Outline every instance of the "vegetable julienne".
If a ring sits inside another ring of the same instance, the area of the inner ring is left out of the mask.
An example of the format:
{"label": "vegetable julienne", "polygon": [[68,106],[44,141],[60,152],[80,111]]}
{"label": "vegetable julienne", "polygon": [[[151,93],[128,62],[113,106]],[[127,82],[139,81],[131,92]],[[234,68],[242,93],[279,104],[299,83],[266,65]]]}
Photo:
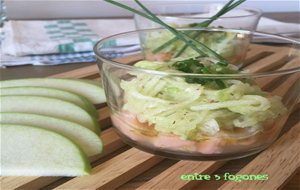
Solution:
{"label": "vegetable julienne", "polygon": [[[281,98],[277,96],[271,96],[267,93],[263,91],[256,85],[244,82],[240,80],[229,80],[223,81],[227,87],[223,89],[212,88],[210,84],[187,83],[183,77],[165,77],[131,73],[134,77],[130,81],[122,80],[120,86],[124,91],[125,101],[122,112],[113,116],[113,121],[116,117],[129,125],[120,129],[129,128],[133,130],[140,131],[140,135],[148,138],[152,137],[149,141],[155,143],[160,140],[154,138],[164,139],[166,134],[169,138],[173,137],[187,146],[181,147],[183,151],[196,151],[204,153],[216,153],[222,151],[222,146],[226,146],[233,143],[239,145],[238,141],[250,138],[256,138],[264,132],[272,121],[286,112],[286,108],[281,102]],[[180,71],[174,70],[172,62],[159,62],[141,61],[134,64],[137,67],[175,73]],[[206,149],[198,148],[211,141],[214,143],[213,148]],[[172,143],[158,145],[161,147],[172,149]],[[135,121],[128,122],[129,118],[135,118]],[[140,136],[134,133],[134,137]],[[178,150],[177,145],[174,149]]]}

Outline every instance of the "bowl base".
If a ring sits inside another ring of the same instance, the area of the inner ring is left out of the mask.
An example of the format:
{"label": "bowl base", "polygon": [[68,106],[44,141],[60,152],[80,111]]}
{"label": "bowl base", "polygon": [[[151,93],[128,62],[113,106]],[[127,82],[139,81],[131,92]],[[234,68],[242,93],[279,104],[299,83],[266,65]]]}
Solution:
{"label": "bowl base", "polygon": [[255,148],[253,148],[243,152],[233,153],[228,153],[210,154],[206,154],[198,153],[197,156],[194,152],[189,154],[190,153],[182,152],[182,153],[175,151],[163,149],[148,147],[150,146],[142,146],[138,144],[140,143],[133,140],[132,140],[123,134],[117,129],[116,128],[117,133],[125,143],[142,151],[150,153],[159,156],[177,160],[183,160],[204,161],[221,161],[237,159],[247,157],[260,152],[269,147],[271,143],[270,143],[266,145]]}

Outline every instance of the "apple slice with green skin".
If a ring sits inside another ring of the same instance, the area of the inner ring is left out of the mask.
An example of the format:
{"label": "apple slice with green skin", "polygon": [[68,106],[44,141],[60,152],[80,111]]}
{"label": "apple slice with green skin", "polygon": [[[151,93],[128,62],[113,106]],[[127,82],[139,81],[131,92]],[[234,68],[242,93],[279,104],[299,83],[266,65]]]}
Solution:
{"label": "apple slice with green skin", "polygon": [[91,167],[86,156],[80,147],[67,138],[57,133],[44,129],[30,126],[22,125],[0,124],[1,134],[1,175],[4,176],[76,176],[89,175],[91,172]]}
{"label": "apple slice with green skin", "polygon": [[71,102],[81,107],[91,114],[92,115],[96,117],[97,113],[95,107],[85,98],[79,95],[66,91],[57,89],[40,87],[29,87],[26,86],[22,87],[15,87],[1,88],[0,95],[28,95],[43,96],[53,98],[57,98],[62,100]]}
{"label": "apple slice with green skin", "polygon": [[5,124],[10,124],[23,125],[34,126],[50,130],[58,133],[68,138],[74,142],[81,147],[87,156],[93,156],[101,153],[103,145],[101,139],[95,133],[88,129],[78,124],[64,120],[42,115],[23,113],[0,113],[0,123]]}
{"label": "apple slice with green skin", "polygon": [[13,112],[30,113],[44,115],[58,118],[66,120],[77,123],[81,125],[90,129],[98,134],[100,130],[98,123],[95,118],[90,115],[90,114],[80,107],[72,103],[64,101],[59,99],[37,96],[25,96],[22,95],[18,96],[0,96],[0,103],[1,101],[0,108],[1,112]]}
{"label": "apple slice with green skin", "polygon": [[31,86],[50,87],[63,90],[69,91],[79,95],[83,96],[93,103],[94,104],[98,104],[106,102],[106,100],[103,88],[102,88],[98,85],[92,82],[83,82],[83,80],[66,79],[48,78],[32,78],[28,79],[24,79],[6,80],[0,82],[0,86],[1,88],[10,87]]}

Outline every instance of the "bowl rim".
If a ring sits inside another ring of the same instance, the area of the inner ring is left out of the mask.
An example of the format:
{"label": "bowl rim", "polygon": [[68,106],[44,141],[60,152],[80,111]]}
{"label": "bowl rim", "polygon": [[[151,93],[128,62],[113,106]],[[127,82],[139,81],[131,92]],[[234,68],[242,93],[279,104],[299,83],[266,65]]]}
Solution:
{"label": "bowl rim", "polygon": [[[213,5],[222,7],[226,4],[225,3],[219,2],[209,2],[205,3],[193,2],[186,2],[182,3],[178,2],[172,2],[172,4],[166,3],[163,2],[158,4],[154,4],[150,2],[149,4],[145,4],[149,6],[154,6],[158,5],[165,8],[165,7],[180,6],[200,5],[202,7],[209,6],[213,6]],[[262,15],[263,11],[261,9],[254,7],[256,8],[250,7],[239,7],[241,8],[236,8],[233,10],[245,10],[249,12],[250,13],[245,15],[227,16],[222,16],[215,20],[227,19],[234,18],[240,18],[252,16],[256,16],[260,17]],[[156,13],[157,16],[168,19],[168,18],[173,19],[209,19],[211,18],[207,16],[191,17],[187,16],[189,15],[173,16],[169,16],[165,13]]]}
{"label": "bowl rim", "polygon": [[[264,72],[266,71],[250,73],[245,72],[234,74],[202,74],[174,72],[170,72],[160,71],[142,68],[137,67],[126,64],[120,63],[104,57],[99,53],[98,48],[101,45],[106,41],[116,38],[120,36],[128,35],[136,33],[138,35],[139,32],[167,31],[169,30],[162,28],[155,28],[153,29],[146,29],[136,30],[120,33],[106,37],[100,40],[94,45],[93,50],[97,58],[103,62],[108,63],[116,67],[127,70],[139,72],[147,74],[166,76],[190,77],[218,78],[228,79],[237,78],[255,78],[271,76],[278,75],[292,74],[293,73],[300,72],[300,65],[297,67],[289,69],[270,71]],[[261,35],[278,39],[284,40],[289,42],[300,46],[300,41],[290,38],[278,35],[267,33],[253,31],[236,29],[231,29],[209,28],[181,28],[176,30],[185,31],[189,31],[194,30],[199,31],[228,32],[232,32],[252,35],[254,34]],[[96,63],[99,64],[99,62]]]}
{"label": "bowl rim", "polygon": [[[239,18],[243,18],[247,17],[256,16],[259,18],[262,14],[262,10],[261,9],[253,8],[241,8],[237,9],[233,9],[236,10],[241,10],[249,12],[250,13],[245,15],[227,16],[221,16],[216,19],[213,20],[216,20],[233,19]],[[187,20],[191,20],[204,19],[211,20],[211,17],[199,16],[191,17],[187,15],[177,16],[170,16],[158,14],[159,17],[167,19],[174,19]]]}

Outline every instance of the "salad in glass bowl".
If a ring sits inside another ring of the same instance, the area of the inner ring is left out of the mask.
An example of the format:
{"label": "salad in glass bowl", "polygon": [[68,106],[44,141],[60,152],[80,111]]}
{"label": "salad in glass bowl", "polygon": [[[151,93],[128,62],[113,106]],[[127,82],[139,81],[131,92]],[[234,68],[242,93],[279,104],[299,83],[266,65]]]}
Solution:
{"label": "salad in glass bowl", "polygon": [[[124,5],[117,4],[120,6],[135,13],[135,22],[137,30],[144,29],[167,27],[167,26],[160,24],[163,23],[173,28],[187,28],[194,29],[206,27],[213,28],[220,28],[241,29],[255,31],[257,25],[261,15],[260,10],[246,9],[238,9],[236,8],[246,1],[244,0],[231,0],[223,5],[221,4],[206,4],[202,2],[190,3],[167,3],[163,5],[147,3],[143,4],[137,1],[137,3],[142,11],[135,12],[129,7],[125,8]],[[236,33],[226,32],[209,32],[196,30],[189,32],[183,32],[192,39],[205,44],[209,48],[229,61],[233,64],[240,64],[247,50],[248,40],[244,37],[237,39]],[[147,54],[148,58],[154,58],[157,60],[165,61],[172,58],[185,57],[185,58],[197,56],[198,52],[196,52],[183,41],[180,40],[170,31],[160,31],[145,35],[141,35],[141,39],[143,44],[144,49],[148,49]],[[142,12],[144,11],[148,14],[146,15]],[[108,2],[114,2],[109,0],[108,0]]]}
{"label": "salad in glass bowl", "polygon": [[[204,44],[212,50],[220,55],[232,64],[241,65],[244,59],[247,52],[250,38],[250,35],[241,33],[234,32],[223,32],[222,30],[214,29],[210,29],[210,31],[202,30],[197,30],[186,32],[191,38],[195,40]],[[198,56],[198,52],[194,51],[192,48],[187,46],[183,41],[177,40],[173,40],[176,38],[171,32],[163,30],[159,30],[151,33],[146,33],[140,32],[140,38],[142,42],[145,55],[148,60],[167,61],[171,59],[182,58],[189,58]]]}
{"label": "salad in glass bowl", "polygon": [[[256,72],[238,67],[230,62],[225,62],[213,56],[196,56],[172,58],[163,60],[154,60],[147,55],[140,35],[155,35],[164,29],[152,29],[125,33],[106,38],[97,43],[94,49],[99,61],[99,66],[109,108],[111,109],[111,117],[113,124],[124,141],[145,151],[172,158],[199,160],[231,159],[246,156],[261,151],[272,143],[278,136],[288,115],[299,96],[296,88],[291,88],[289,94],[297,94],[287,98],[270,88],[266,88],[266,83],[262,84],[261,81],[271,81],[271,79],[288,77],[299,73],[300,68],[296,64],[290,69],[279,69],[278,65]],[[237,36],[236,40],[248,39],[251,47],[253,43],[249,41],[259,37],[284,41],[283,51],[289,59],[294,59],[298,54],[299,42],[278,36],[240,30],[218,29],[194,29],[187,32],[204,32],[208,35],[215,32],[228,33]],[[104,45],[112,41],[128,41],[126,45],[121,47],[116,42],[114,47],[108,47]],[[132,47],[140,47],[134,51]],[[253,47],[257,47],[256,43]]]}

